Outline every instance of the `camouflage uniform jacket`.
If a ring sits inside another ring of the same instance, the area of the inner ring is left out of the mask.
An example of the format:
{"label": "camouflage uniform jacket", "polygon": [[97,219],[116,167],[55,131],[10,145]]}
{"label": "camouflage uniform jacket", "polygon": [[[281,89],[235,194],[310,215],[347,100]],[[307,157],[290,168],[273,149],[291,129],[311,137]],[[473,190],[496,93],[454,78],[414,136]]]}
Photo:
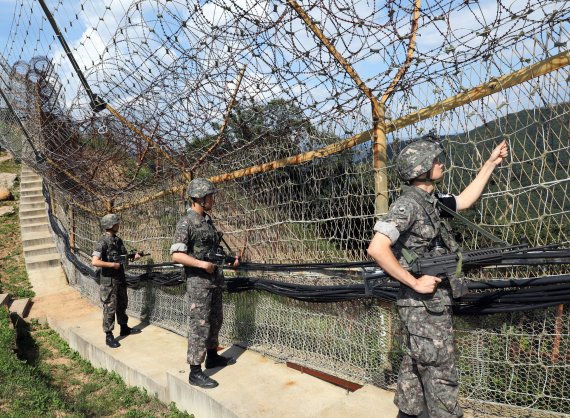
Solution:
{"label": "camouflage uniform jacket", "polygon": [[[374,227],[375,232],[385,235],[391,240],[394,253],[402,265],[407,266],[402,254],[402,248],[406,248],[421,256],[433,250],[434,245],[439,237],[446,248],[444,252],[457,250],[458,246],[451,234],[446,224],[442,222],[439,210],[436,206],[436,200],[440,200],[445,206],[455,209],[455,196],[438,193],[434,194],[426,192],[419,188],[413,186],[405,189],[403,193],[390,207],[388,213],[381,217]],[[438,287],[435,293],[426,295],[417,293],[407,286],[401,285],[397,301],[398,306],[418,306],[425,305],[431,310],[440,311],[444,306],[452,304],[449,290],[443,286]]]}
{"label": "camouflage uniform jacket", "polygon": [[[210,216],[205,212],[204,216],[189,208],[186,215],[178,223],[174,235],[173,243],[170,249],[170,253],[179,252],[183,252],[199,260],[206,260],[206,256],[209,252],[216,251],[221,241],[222,233],[217,231]],[[212,274],[207,273],[204,269],[185,266],[184,270],[187,278],[196,277],[209,280],[213,286],[220,286],[223,282],[223,278],[220,267]]]}
{"label": "camouflage uniform jacket", "polygon": [[92,255],[97,257],[106,262],[117,262],[121,263],[121,267],[117,270],[112,268],[102,267],[101,270],[101,275],[107,277],[117,278],[121,280],[125,278],[125,273],[123,265],[121,262],[127,260],[120,257],[127,255],[127,251],[123,243],[122,239],[115,235],[105,232],[101,238],[97,243],[93,252]]}

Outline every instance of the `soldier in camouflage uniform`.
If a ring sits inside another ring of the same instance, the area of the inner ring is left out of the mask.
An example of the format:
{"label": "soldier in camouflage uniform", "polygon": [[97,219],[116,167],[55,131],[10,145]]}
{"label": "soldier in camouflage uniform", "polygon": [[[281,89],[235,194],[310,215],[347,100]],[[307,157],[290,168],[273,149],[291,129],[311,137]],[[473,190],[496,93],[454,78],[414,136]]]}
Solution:
{"label": "soldier in camouflage uniform", "polygon": [[[219,332],[223,321],[222,290],[224,279],[221,268],[211,262],[208,255],[217,251],[223,234],[217,231],[208,212],[214,204],[215,187],[208,179],[196,178],[189,183],[187,193],[192,203],[186,214],[177,224],[171,249],[172,261],[183,265],[187,283],[187,291],[186,296],[189,309],[189,325],[187,361],[190,365],[189,383],[204,388],[214,388],[219,384],[202,372],[201,363],[206,359],[205,365],[207,369],[225,366],[234,362],[233,359],[220,356],[217,352]],[[238,258],[232,266],[236,267],[239,263]]]}
{"label": "soldier in camouflage uniform", "polygon": [[440,220],[445,216],[436,205],[436,200],[452,210],[463,210],[469,208],[480,196],[494,169],[508,154],[508,147],[505,141],[495,148],[471,184],[458,196],[434,192],[435,184],[442,179],[444,166],[441,160],[443,149],[433,135],[407,145],[396,158],[396,169],[400,178],[409,185],[374,226],[375,234],[367,251],[385,272],[402,284],[396,302],[403,327],[405,351],[400,370],[394,403],[399,407],[399,417],[429,416],[433,418],[460,417],[464,414],[458,402],[458,376],[455,364],[451,310],[452,298],[447,282],[440,285],[442,279],[427,275],[416,278],[401,266],[406,266],[406,260],[429,253],[456,252],[458,246],[446,224]]}
{"label": "soldier in camouflage uniform", "polygon": [[[127,326],[128,318],[126,311],[128,303],[127,290],[125,279],[124,263],[128,254],[122,240],[116,234],[119,228],[119,217],[115,214],[108,214],[101,218],[101,225],[105,232],[96,245],[92,255],[92,266],[100,268],[100,299],[103,305],[103,330],[106,335],[105,343],[112,348],[118,348],[120,344],[113,335],[115,316],[120,327],[120,337],[142,332],[138,330]],[[134,256],[135,260],[141,258],[138,253]]]}

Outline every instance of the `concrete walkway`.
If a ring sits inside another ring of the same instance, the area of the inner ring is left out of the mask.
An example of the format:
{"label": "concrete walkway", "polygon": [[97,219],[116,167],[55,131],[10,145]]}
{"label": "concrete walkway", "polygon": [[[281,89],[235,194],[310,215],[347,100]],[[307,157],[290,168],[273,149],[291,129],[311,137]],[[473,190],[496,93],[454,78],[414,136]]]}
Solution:
{"label": "concrete walkway", "polygon": [[187,344],[186,339],[169,331],[131,319],[129,326],[142,328],[142,333],[120,339],[121,348],[111,349],[104,344],[104,334],[101,327],[101,310],[82,297],[76,290],[68,286],[49,230],[45,205],[41,190],[41,178],[25,167],[22,171],[20,211],[22,239],[28,273],[36,295],[29,316],[46,322],[82,356],[96,366],[117,372],[127,384],[144,388],[166,403],[175,402],[178,408],[193,414],[198,418],[215,417],[395,417],[398,409],[392,404],[393,393],[367,385],[353,393],[287,367],[257,353],[234,346],[223,351],[237,358],[236,365],[206,371],[221,383],[219,387],[207,391],[187,384],[189,368],[185,361]]}

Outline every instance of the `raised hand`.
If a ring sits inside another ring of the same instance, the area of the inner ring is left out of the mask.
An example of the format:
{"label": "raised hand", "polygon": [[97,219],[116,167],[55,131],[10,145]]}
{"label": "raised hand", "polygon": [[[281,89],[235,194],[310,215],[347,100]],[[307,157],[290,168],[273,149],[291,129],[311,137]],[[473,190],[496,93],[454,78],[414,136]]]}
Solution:
{"label": "raised hand", "polygon": [[500,164],[508,155],[509,153],[508,144],[506,140],[503,140],[492,152],[488,160],[488,161],[496,166]]}

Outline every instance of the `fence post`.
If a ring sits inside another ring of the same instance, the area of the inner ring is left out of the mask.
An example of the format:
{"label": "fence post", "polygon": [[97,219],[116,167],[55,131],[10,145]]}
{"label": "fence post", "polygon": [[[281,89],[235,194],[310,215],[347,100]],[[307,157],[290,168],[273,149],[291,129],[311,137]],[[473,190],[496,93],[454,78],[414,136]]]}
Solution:
{"label": "fence post", "polygon": [[562,329],[562,318],[563,314],[564,306],[563,304],[559,304],[556,309],[554,341],[553,344],[553,348],[551,356],[551,360],[553,364],[556,364],[558,361],[560,353],[560,349]]}
{"label": "fence post", "polygon": [[387,142],[385,118],[385,107],[383,103],[379,104],[374,101],[372,106],[373,110],[373,156],[374,178],[375,202],[375,216],[377,216],[388,212],[388,183],[387,160]]}

